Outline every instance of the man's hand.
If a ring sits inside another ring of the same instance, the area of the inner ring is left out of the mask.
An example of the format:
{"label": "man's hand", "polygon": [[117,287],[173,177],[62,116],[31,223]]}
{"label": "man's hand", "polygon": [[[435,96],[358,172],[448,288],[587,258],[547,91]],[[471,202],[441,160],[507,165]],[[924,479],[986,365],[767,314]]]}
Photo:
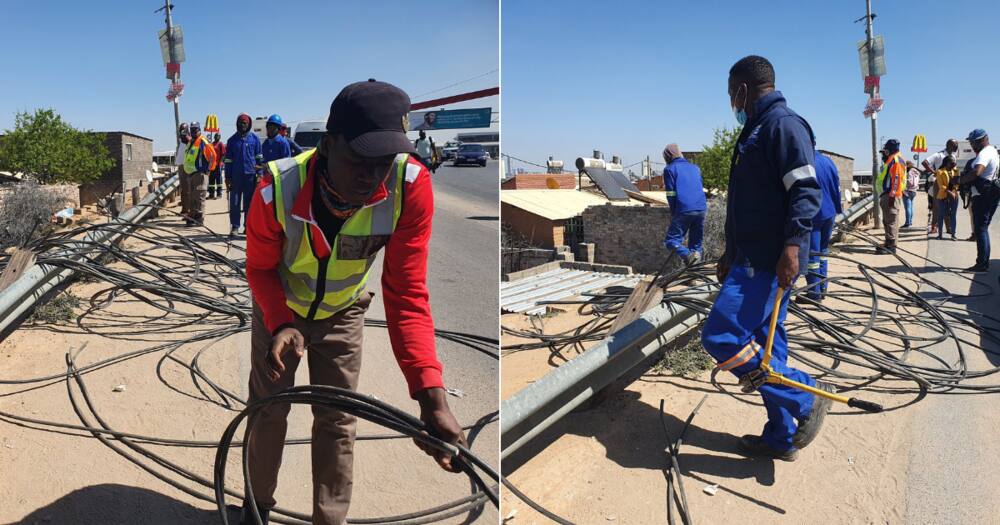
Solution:
{"label": "man's hand", "polygon": [[[431,434],[449,443],[467,446],[466,437],[460,425],[452,413],[447,403],[445,389],[437,387],[425,389],[416,393],[416,398],[420,406],[420,418],[427,426],[431,430]],[[429,455],[433,456],[442,469],[454,473],[461,472],[460,460],[425,444],[415,438],[414,443]]]}
{"label": "man's hand", "polygon": [[799,245],[787,245],[784,249],[776,269],[779,286],[787,290],[790,289],[799,272]]}
{"label": "man's hand", "polygon": [[304,355],[304,337],[295,327],[289,326],[278,331],[273,337],[270,351],[267,357],[267,361],[270,366],[268,373],[269,378],[273,381],[277,381],[281,374],[285,372],[286,368],[282,360],[282,356],[290,349],[295,351],[296,355],[300,358]]}

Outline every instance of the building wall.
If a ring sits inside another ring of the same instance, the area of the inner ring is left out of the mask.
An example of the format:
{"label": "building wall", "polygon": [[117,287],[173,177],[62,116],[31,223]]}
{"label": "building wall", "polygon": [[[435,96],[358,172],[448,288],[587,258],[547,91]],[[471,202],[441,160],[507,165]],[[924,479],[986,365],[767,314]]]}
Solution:
{"label": "building wall", "polygon": [[563,225],[551,220],[547,219],[506,203],[501,203],[501,213],[503,224],[526,239],[531,246],[542,248],[551,248],[563,242]]}
{"label": "building wall", "polygon": [[648,180],[644,179],[637,181],[636,184],[640,191],[653,191],[664,190],[665,188],[662,175],[657,175],[652,177]]}
{"label": "building wall", "polygon": [[549,189],[548,184],[549,178],[554,179],[557,184],[557,189],[574,189],[576,182],[576,175],[568,173],[558,174],[534,173],[522,173],[514,176],[501,184],[501,189]]}
{"label": "building wall", "polygon": [[[104,143],[115,165],[97,180],[80,186],[80,199],[82,204],[93,204],[102,198],[116,192],[129,191],[134,187],[144,185],[146,181],[146,170],[152,170],[152,140],[119,132],[107,132]],[[132,144],[132,160],[127,160],[126,144]]]}
{"label": "building wall", "polygon": [[669,253],[661,244],[669,221],[669,209],[664,206],[616,206],[610,205],[590,206],[582,214],[585,242],[595,244],[595,262],[605,264],[629,265],[638,273],[653,273],[659,268]]}
{"label": "building wall", "polygon": [[825,150],[818,150],[831,159],[838,170],[840,181],[841,190],[843,191],[851,188],[851,184],[853,180],[854,166],[854,159],[849,157]]}
{"label": "building wall", "polygon": [[[670,220],[669,209],[665,206],[624,206],[602,205],[588,207],[582,214],[584,242],[595,244],[595,263],[631,266],[638,273],[655,273],[661,268],[669,253],[662,244]],[[706,260],[716,260],[724,250],[725,198],[710,198],[707,203],[708,207],[704,224],[703,254]],[[679,260],[675,258],[671,268],[679,267]]]}

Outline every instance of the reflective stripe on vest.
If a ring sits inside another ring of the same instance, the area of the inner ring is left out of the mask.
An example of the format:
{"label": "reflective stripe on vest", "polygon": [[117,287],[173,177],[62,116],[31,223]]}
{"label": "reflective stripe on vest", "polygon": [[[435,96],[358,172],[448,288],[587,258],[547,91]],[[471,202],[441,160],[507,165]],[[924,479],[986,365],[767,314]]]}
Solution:
{"label": "reflective stripe on vest", "polygon": [[[386,179],[387,197],[378,203],[360,209],[345,221],[336,237],[331,240],[331,253],[325,262],[317,258],[307,217],[295,217],[292,211],[296,199],[307,178],[309,162],[316,151],[311,150],[294,157],[268,162],[268,168],[274,176],[274,201],[276,216],[284,231],[285,239],[279,273],[284,288],[287,305],[299,316],[310,320],[327,318],[353,304],[365,289],[371,266],[377,255],[395,229],[402,209],[402,189],[407,168],[408,155],[399,154],[393,163],[394,173]],[[341,248],[345,242],[350,244],[343,258]]]}
{"label": "reflective stripe on vest", "polygon": [[184,167],[186,173],[191,174],[198,172],[196,165],[198,156],[200,151],[200,147],[204,141],[204,136],[199,136],[198,138],[191,142],[185,150]]}

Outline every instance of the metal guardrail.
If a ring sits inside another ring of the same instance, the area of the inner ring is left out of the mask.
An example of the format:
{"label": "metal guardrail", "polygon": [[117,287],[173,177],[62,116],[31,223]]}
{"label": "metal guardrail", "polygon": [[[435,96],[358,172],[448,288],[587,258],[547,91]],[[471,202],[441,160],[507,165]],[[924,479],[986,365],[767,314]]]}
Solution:
{"label": "metal guardrail", "polygon": [[[0,333],[4,332],[42,297],[50,291],[72,277],[73,270],[41,264],[36,264],[4,290],[0,292]],[[121,225],[121,228],[110,228],[92,232],[85,237],[86,243],[101,243],[114,242],[134,224],[140,222],[169,196],[178,187],[178,177],[174,175],[154,191],[150,193],[137,204],[120,215],[111,225]]]}
{"label": "metal guardrail", "polygon": [[[582,404],[596,393],[627,373],[663,347],[700,324],[705,316],[687,308],[669,304],[661,304],[643,313],[639,318],[575,358],[550,372],[537,381],[524,388],[501,404],[501,459],[505,458]],[[835,218],[836,223],[854,223],[870,211],[874,204],[873,196],[868,196],[853,205]],[[718,286],[713,284],[693,288],[693,297],[708,300],[714,300]]]}

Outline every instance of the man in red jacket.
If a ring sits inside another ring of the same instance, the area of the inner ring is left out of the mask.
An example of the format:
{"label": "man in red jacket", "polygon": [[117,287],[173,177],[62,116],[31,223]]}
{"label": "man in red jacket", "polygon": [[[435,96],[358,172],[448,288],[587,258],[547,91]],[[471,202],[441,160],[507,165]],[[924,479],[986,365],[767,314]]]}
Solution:
{"label": "man in red jacket", "polygon": [[[315,150],[299,156],[272,161],[254,196],[248,218],[246,272],[254,300],[250,401],[260,399],[293,386],[295,369],[308,347],[310,383],[356,389],[360,370],[364,317],[373,295],[365,289],[370,267],[379,251],[385,248],[382,287],[392,349],[412,396],[420,404],[420,418],[444,440],[465,445],[465,436],[446,402],[441,366],[436,356],[434,328],[426,282],[427,261],[433,210],[432,187],[428,171],[412,154],[414,149],[405,136],[410,99],[402,90],[389,84],[372,80],[346,86],[331,105],[326,132]],[[351,496],[355,417],[329,408],[313,407],[313,524],[344,525]],[[275,501],[273,497],[286,433],[286,418],[289,405],[272,405],[256,416],[248,452],[250,476],[257,505],[264,519]],[[460,466],[448,456],[426,450],[446,470],[457,472]],[[243,523],[253,523],[249,502],[244,502]]]}

